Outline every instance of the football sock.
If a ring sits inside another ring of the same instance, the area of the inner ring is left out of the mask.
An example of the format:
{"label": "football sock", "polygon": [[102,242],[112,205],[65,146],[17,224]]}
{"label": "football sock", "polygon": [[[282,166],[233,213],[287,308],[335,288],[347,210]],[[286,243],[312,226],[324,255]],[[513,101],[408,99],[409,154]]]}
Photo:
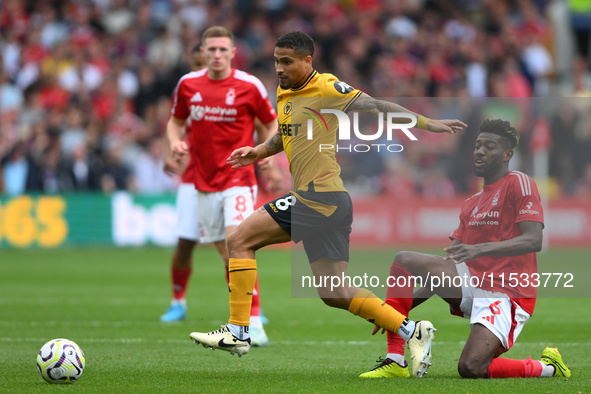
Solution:
{"label": "football sock", "polygon": [[518,360],[502,358],[497,358],[493,359],[488,367],[487,374],[488,378],[506,378],[529,377],[543,377],[542,373],[545,372],[544,364],[538,360],[533,360],[529,357],[523,360]]}
{"label": "football sock", "polygon": [[173,296],[173,300],[184,300],[187,288],[187,284],[192,271],[192,268],[187,269],[181,269],[171,268],[171,276]]}
{"label": "football sock", "polygon": [[256,260],[252,259],[236,259],[230,258],[229,263],[229,293],[230,315],[229,323],[241,326],[248,326],[250,314],[253,291],[257,277],[257,273]]}
{"label": "football sock", "polygon": [[234,336],[241,340],[245,340],[249,338],[250,337],[249,332],[249,326],[237,325],[229,323],[227,325],[228,328],[232,334]]}
{"label": "football sock", "polygon": [[416,323],[414,321],[410,320],[406,317],[405,319],[402,324],[401,324],[397,333],[406,343],[411,338],[414,332],[416,327]]}
{"label": "football sock", "polygon": [[[404,267],[398,263],[393,262],[390,269],[390,277],[395,278],[406,277],[406,280],[402,280],[398,279],[396,285],[387,288],[386,303],[407,317],[412,306],[414,282],[410,280],[412,276],[410,272]],[[388,354],[397,354],[402,355],[402,359],[404,362],[404,346],[406,341],[399,335],[393,332],[387,331],[387,340]],[[406,286],[397,286],[403,284]]]}
{"label": "football sock", "polygon": [[372,292],[365,289],[360,289],[352,300],[348,310],[355,315],[359,316],[376,325],[389,331],[397,332],[406,317],[377,297]]}
{"label": "football sock", "polygon": [[541,377],[552,377],[555,375],[556,369],[553,365],[547,365],[543,363],[542,362],[543,370],[541,374]]}
{"label": "football sock", "polygon": [[[258,276],[257,279],[255,283],[255,287],[253,293],[250,316],[260,316],[260,298],[259,293]],[[225,267],[225,271],[226,279],[227,283],[229,283],[229,274],[228,267]]]}
{"label": "football sock", "polygon": [[404,367],[407,365],[403,354],[393,353],[388,353],[386,357],[387,358],[388,358],[395,362],[402,367]]}

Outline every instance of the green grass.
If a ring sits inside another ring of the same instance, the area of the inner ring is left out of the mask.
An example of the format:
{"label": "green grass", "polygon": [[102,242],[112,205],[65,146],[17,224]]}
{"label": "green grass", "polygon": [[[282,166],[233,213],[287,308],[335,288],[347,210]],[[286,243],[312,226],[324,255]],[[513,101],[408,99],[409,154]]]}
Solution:
{"label": "green grass", "polygon": [[[413,317],[430,319],[438,329],[433,351],[434,361],[427,378],[398,380],[361,380],[358,375],[372,367],[377,356],[385,354],[385,336],[370,337],[372,326],[344,311],[329,309],[320,300],[291,298],[289,252],[278,250],[261,251],[258,258],[263,309],[270,321],[266,328],[272,344],[267,348],[255,348],[243,358],[195,346],[188,338],[188,333],[197,330],[210,330],[224,323],[228,316],[227,289],[220,260],[212,249],[202,248],[195,252],[195,267],[188,296],[189,318],[182,323],[162,324],[157,320],[169,304],[169,269],[170,249],[126,249],[6,250],[0,251],[0,392],[11,392],[179,392],[469,392],[591,392],[591,337],[589,333],[591,301],[587,299],[539,299],[534,315],[506,357],[523,359],[530,355],[537,359],[546,345],[557,346],[574,373],[571,379],[464,380],[457,375],[456,364],[469,331],[468,320],[450,316],[443,300],[431,300],[412,312]],[[87,363],[83,377],[73,385],[49,385],[40,378],[35,365],[36,354],[47,340],[62,337],[76,341],[85,352]],[[587,263],[589,251],[563,251],[541,253],[540,264],[547,267],[562,261]],[[372,259],[372,253],[364,252],[353,258]],[[391,252],[379,252],[379,258],[391,258]]]}

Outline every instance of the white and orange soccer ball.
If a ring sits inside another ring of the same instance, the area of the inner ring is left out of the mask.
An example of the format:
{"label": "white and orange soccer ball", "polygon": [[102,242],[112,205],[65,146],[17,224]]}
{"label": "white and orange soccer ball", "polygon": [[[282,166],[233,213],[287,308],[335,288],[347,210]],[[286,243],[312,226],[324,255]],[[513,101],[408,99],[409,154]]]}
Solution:
{"label": "white and orange soccer ball", "polygon": [[49,383],[72,383],[79,379],[82,375],[85,367],[85,359],[84,354],[80,347],[74,342],[66,339],[53,339],[46,343],[41,349],[37,357],[37,368],[42,377]]}

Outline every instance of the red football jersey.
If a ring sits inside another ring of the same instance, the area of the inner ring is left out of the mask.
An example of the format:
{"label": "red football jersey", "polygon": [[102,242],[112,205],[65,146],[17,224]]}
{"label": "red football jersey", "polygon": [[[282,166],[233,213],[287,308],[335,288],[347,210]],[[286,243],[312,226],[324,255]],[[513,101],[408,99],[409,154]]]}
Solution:
{"label": "red football jersey", "polygon": [[[189,154],[189,161],[181,177],[181,183],[194,183],[196,166],[195,161],[195,155]],[[186,126],[186,130],[185,139],[190,146],[190,141],[188,141],[189,137],[190,129],[190,118],[187,119]]]}
{"label": "red football jersey", "polygon": [[245,72],[233,69],[229,77],[222,80],[210,80],[206,69],[189,73],[180,79],[173,95],[171,115],[183,119],[191,118],[189,137],[191,154],[194,158],[196,168],[194,182],[197,190],[208,192],[222,191],[235,186],[251,186],[256,185],[254,166],[241,167],[233,170],[226,162],[232,151],[240,147],[254,144],[254,117],[258,118],[264,125],[276,118],[276,114],[268,99],[267,91],[259,79]]}
{"label": "red football jersey", "polygon": [[[535,182],[525,174],[517,171],[510,171],[505,177],[491,185],[484,186],[483,190],[466,200],[462,205],[459,228],[454,231],[450,238],[459,240],[464,244],[472,245],[489,242],[496,242],[514,238],[522,234],[518,224],[524,221],[535,221],[543,224],[543,213],[540,197]],[[532,253],[516,256],[487,256],[466,262],[472,275],[478,278],[482,289],[505,293],[515,300],[523,309],[531,315],[534,309],[537,290],[535,278],[538,272],[536,253]]]}

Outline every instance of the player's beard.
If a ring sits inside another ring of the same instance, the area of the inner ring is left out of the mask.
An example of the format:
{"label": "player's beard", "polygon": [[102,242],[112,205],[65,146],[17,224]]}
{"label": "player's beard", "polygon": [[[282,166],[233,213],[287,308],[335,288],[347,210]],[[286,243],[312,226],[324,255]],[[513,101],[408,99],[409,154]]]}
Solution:
{"label": "player's beard", "polygon": [[291,82],[290,84],[289,80],[279,80],[279,86],[283,89],[287,89],[291,88]]}
{"label": "player's beard", "polygon": [[489,178],[495,176],[501,165],[500,159],[499,162],[487,160],[482,167],[474,167],[474,172],[476,176],[484,178],[484,179]]}

